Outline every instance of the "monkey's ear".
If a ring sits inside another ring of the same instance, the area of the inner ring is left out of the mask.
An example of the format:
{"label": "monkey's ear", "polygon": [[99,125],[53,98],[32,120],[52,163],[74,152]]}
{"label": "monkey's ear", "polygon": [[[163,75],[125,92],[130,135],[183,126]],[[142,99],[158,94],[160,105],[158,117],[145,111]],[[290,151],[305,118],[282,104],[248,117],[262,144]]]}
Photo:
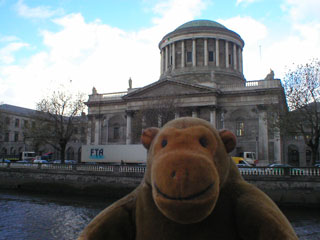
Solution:
{"label": "monkey's ear", "polygon": [[157,134],[159,132],[159,128],[152,127],[150,128],[144,129],[141,136],[141,141],[143,145],[146,149],[149,149],[152,142],[154,138]]}
{"label": "monkey's ear", "polygon": [[234,149],[236,145],[236,137],[231,131],[227,130],[221,130],[219,133],[220,136],[225,146],[227,153],[229,153],[234,150]]}

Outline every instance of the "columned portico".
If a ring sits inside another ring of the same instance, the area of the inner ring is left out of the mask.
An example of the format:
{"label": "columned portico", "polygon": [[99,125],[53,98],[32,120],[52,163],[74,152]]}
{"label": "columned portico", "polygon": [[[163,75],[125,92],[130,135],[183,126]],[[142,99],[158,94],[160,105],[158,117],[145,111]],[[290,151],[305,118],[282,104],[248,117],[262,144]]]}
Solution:
{"label": "columned portico", "polygon": [[100,121],[99,116],[95,118],[95,132],[94,143],[95,145],[99,145],[100,144],[99,140],[100,136]]}
{"label": "columned portico", "polygon": [[212,126],[216,128],[216,107],[214,106],[210,108],[210,122],[212,125]]}
{"label": "columned portico", "polygon": [[127,122],[126,127],[126,144],[131,144],[132,142],[132,118],[133,112],[127,110],[126,113],[126,118]]}
{"label": "columned portico", "polygon": [[229,68],[229,45],[228,41],[225,41],[225,60],[226,68]]}
{"label": "columned portico", "polygon": [[235,44],[233,44],[233,67],[235,71],[237,68],[237,55],[236,48],[237,48]]}
{"label": "columned portico", "polygon": [[204,66],[208,66],[208,40],[206,39],[204,39]]}
{"label": "columned portico", "polygon": [[194,39],[192,39],[192,64],[194,68],[196,65],[196,60],[197,62],[196,55],[196,40]]}
{"label": "columned portico", "polygon": [[185,66],[185,43],[182,39],[181,44],[181,68],[184,68]]}
{"label": "columned portico", "polygon": [[215,51],[216,57],[215,55],[216,59],[216,67],[219,67],[219,39],[216,39],[215,42]]}

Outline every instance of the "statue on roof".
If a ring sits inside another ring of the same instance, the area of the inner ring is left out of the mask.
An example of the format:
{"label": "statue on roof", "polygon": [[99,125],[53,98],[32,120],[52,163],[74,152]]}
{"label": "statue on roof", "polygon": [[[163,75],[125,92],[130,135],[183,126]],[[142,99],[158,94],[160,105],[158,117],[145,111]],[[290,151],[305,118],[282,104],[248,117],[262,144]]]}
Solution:
{"label": "statue on roof", "polygon": [[92,90],[92,95],[96,95],[97,93],[97,91],[95,87],[93,87]]}
{"label": "statue on roof", "polygon": [[274,80],[274,72],[271,68],[270,71],[270,73],[268,73],[264,80]]}
{"label": "statue on roof", "polygon": [[129,89],[132,89],[132,81],[131,76],[128,81],[129,87]]}

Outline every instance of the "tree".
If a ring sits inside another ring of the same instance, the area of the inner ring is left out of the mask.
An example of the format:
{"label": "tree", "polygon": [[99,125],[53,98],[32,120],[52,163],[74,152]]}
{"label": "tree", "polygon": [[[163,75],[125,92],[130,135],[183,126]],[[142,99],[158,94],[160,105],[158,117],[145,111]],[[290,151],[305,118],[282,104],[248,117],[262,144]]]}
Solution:
{"label": "tree", "polygon": [[311,62],[304,65],[300,65],[294,70],[289,71],[286,75],[283,82],[289,111],[286,113],[281,115],[280,120],[281,126],[286,129],[286,132],[293,132],[302,136],[306,145],[311,149],[312,155],[312,164],[314,164],[316,160],[319,147],[320,129],[320,60],[312,60]]}
{"label": "tree", "polygon": [[86,121],[79,116],[82,114],[85,107],[84,102],[84,94],[78,94],[74,95],[65,90],[61,89],[53,92],[51,96],[43,99],[37,104],[37,108],[38,112],[36,118],[34,126],[31,127],[27,137],[32,138],[34,143],[38,145],[40,142],[50,145],[60,153],[61,162],[64,164],[66,148],[69,142],[75,134],[75,128]]}

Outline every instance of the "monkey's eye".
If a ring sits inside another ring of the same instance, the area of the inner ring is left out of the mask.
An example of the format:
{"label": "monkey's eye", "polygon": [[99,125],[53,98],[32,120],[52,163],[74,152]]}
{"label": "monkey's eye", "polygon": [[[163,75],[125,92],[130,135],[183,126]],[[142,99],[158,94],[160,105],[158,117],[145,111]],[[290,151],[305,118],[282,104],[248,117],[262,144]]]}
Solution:
{"label": "monkey's eye", "polygon": [[204,147],[205,149],[208,145],[208,141],[207,138],[203,137],[202,136],[199,140],[200,145]]}
{"label": "monkey's eye", "polygon": [[163,139],[161,143],[161,146],[164,148],[167,144],[167,140],[165,139]]}

